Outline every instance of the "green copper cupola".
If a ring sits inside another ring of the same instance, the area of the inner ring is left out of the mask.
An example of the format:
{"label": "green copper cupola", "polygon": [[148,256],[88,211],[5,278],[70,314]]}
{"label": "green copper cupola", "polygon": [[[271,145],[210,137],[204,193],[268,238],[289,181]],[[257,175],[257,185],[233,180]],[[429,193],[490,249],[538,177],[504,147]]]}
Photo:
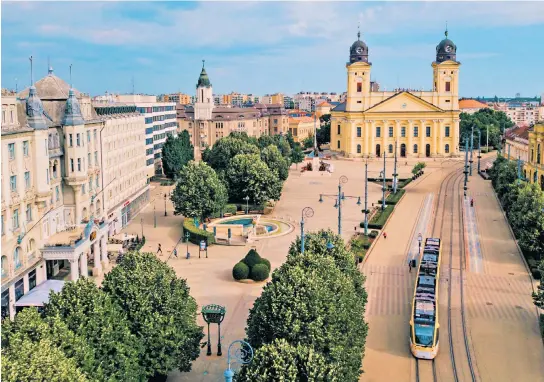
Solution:
{"label": "green copper cupola", "polygon": [[203,64],[201,72],[196,86],[197,88],[202,87],[210,87],[212,86],[204,66],[205,62],[205,60],[202,60]]}

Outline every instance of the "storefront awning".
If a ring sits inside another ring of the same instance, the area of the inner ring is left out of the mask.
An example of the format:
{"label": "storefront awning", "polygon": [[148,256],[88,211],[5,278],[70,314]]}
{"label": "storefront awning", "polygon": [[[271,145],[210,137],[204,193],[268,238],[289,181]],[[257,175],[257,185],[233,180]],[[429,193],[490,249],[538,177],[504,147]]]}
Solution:
{"label": "storefront awning", "polygon": [[49,296],[51,291],[57,293],[61,291],[64,286],[65,281],[57,280],[47,280],[37,286],[15,302],[14,307],[23,307],[34,306],[41,307],[49,301]]}

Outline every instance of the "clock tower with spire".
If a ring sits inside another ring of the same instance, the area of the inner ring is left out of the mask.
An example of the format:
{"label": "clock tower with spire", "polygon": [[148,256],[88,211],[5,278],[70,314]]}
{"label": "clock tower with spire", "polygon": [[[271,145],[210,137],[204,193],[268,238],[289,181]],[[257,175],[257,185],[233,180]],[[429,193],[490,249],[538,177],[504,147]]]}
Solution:
{"label": "clock tower with spire", "polygon": [[371,64],[368,60],[368,47],[365,42],[360,39],[361,35],[359,30],[357,36],[357,40],[350,46],[350,57],[349,61],[346,65],[347,71],[347,88],[346,111],[362,111],[369,107],[370,82],[371,68]]}

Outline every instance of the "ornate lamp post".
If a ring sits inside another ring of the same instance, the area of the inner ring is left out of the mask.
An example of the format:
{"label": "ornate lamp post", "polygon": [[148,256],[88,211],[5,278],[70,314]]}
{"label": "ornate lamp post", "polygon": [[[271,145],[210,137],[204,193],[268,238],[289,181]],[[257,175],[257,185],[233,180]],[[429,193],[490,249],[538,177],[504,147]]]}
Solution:
{"label": "ornate lamp post", "polygon": [[477,157],[478,161],[477,168],[479,174],[481,170],[481,162],[480,164],[481,158],[481,132],[479,128],[478,131],[478,155]]}
{"label": "ornate lamp post", "polygon": [[221,345],[220,324],[224,319],[226,311],[225,307],[218,305],[214,304],[210,304],[203,307],[201,311],[202,315],[204,319],[207,324],[208,329],[207,356],[212,355],[210,335],[210,323],[214,324],[218,324],[218,348],[217,355],[222,356]]}
{"label": "ornate lamp post", "polygon": [[164,197],[164,201],[165,211],[164,216],[167,216],[166,201],[167,203],[167,195],[165,192]]}
{"label": "ornate lamp post", "polygon": [[249,213],[248,202],[250,198],[248,197],[250,196],[247,196],[243,198],[246,202],[246,216]]}
{"label": "ornate lamp post", "polygon": [[301,253],[304,253],[304,219],[305,217],[310,218],[314,215],[314,210],[310,207],[305,207],[302,211],[301,224],[300,222],[301,230]]}
{"label": "ornate lamp post", "polygon": [[227,363],[228,367],[224,372],[225,382],[232,382],[234,374],[234,372],[231,368],[231,363],[247,364],[251,362],[253,358],[254,354],[253,349],[250,344],[241,340],[237,340],[232,342],[229,346],[228,351]]}
{"label": "ornate lamp post", "polygon": [[188,246],[190,235],[189,231],[186,231],[185,235],[186,241],[186,258],[189,259],[190,257],[189,248]]}
{"label": "ornate lamp post", "polygon": [[323,197],[330,197],[336,199],[334,208],[338,208],[338,234],[341,235],[342,227],[342,201],[348,198],[358,198],[357,206],[361,204],[360,196],[346,196],[342,191],[342,184],[348,183],[348,178],[345,176],[341,176],[339,179],[338,190],[338,194],[320,194],[319,202],[323,203]]}
{"label": "ornate lamp post", "polygon": [[363,211],[365,215],[364,222],[364,233],[366,237],[368,234],[368,212],[369,214],[368,205],[368,160],[365,164],[365,192],[364,207],[365,207],[364,211]]}
{"label": "ornate lamp post", "polygon": [[469,174],[468,165],[468,152],[469,148],[468,143],[468,139],[465,135],[465,155],[464,178],[464,197],[466,200],[467,193],[467,189],[468,189],[467,185],[468,181],[468,172]]}
{"label": "ornate lamp post", "polygon": [[421,250],[422,238],[422,234],[420,233],[418,234],[418,238],[419,248],[418,253],[421,254]]}

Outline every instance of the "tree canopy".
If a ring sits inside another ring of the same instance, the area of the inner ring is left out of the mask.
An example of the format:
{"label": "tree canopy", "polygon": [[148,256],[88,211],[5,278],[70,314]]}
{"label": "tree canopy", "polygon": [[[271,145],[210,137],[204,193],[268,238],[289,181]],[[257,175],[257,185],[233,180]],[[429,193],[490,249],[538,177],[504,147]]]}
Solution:
{"label": "tree canopy", "polygon": [[317,131],[317,138],[316,136],[317,143],[319,147],[324,144],[329,143],[331,138],[331,114],[325,114],[320,117],[320,126],[318,130]]}
{"label": "tree canopy", "polygon": [[260,204],[265,202],[270,199],[277,200],[281,197],[282,184],[276,172],[270,170],[266,164],[262,161],[258,155],[250,154],[237,154],[231,161],[226,174],[226,179],[228,183],[229,194],[232,200],[236,200],[241,201],[245,196],[249,196],[250,200],[255,203]]}
{"label": "tree canopy", "polygon": [[147,375],[159,374],[164,375],[176,367],[181,371],[191,371],[191,362],[199,356],[200,342],[204,335],[201,327],[196,324],[197,305],[195,300],[190,296],[188,287],[185,280],[177,278],[173,269],[160,260],[152,253],[133,253],[126,254],[120,264],[112,269],[105,277],[103,284],[103,288],[122,309],[126,314],[130,323],[131,332],[137,336],[143,344],[144,348],[140,362],[146,371]]}
{"label": "tree canopy", "polygon": [[291,154],[291,162],[297,164],[297,169],[298,167],[298,163],[300,163],[304,161],[305,157],[305,155],[300,145],[296,145],[292,151]]}
{"label": "tree canopy", "polygon": [[219,140],[215,143],[210,151],[206,156],[206,161],[215,171],[226,171],[232,158],[239,154],[260,154],[259,148],[255,145],[241,139],[237,136],[229,136]]}
{"label": "tree canopy", "polygon": [[202,219],[222,210],[228,201],[228,193],[226,187],[212,168],[203,162],[197,162],[191,161],[180,171],[180,181],[177,183],[172,195],[172,201],[174,205],[176,215],[181,214],[187,217],[195,217]]}
{"label": "tree canopy", "polygon": [[191,142],[188,131],[184,130],[178,137],[168,136],[162,148],[162,160],[164,173],[169,179],[174,179],[178,176],[180,171],[189,161],[194,160],[194,148]]}
{"label": "tree canopy", "polygon": [[487,132],[489,126],[489,143],[491,146],[498,147],[500,142],[500,136],[505,130],[514,126],[514,122],[502,111],[498,111],[488,108],[484,108],[472,114],[464,113],[460,113],[460,144],[463,144],[463,136],[470,137],[472,126],[474,126],[474,144],[476,148],[478,137],[477,129],[479,129],[481,133],[481,142],[482,146],[486,144]]}
{"label": "tree canopy", "polygon": [[289,160],[283,157],[280,151],[276,145],[271,144],[261,150],[261,160],[268,166],[270,170],[275,171],[281,181],[285,181],[288,177],[289,173]]}

